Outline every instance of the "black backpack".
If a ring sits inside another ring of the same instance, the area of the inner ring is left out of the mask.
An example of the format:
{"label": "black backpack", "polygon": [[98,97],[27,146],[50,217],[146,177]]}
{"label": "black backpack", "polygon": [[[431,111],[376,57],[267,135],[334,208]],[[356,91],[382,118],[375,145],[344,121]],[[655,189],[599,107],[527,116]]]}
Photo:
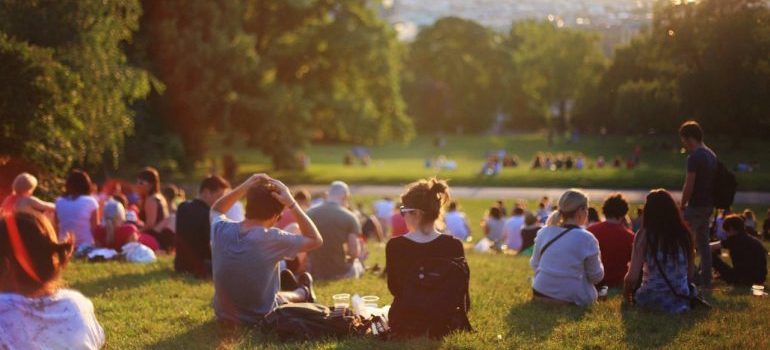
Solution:
{"label": "black backpack", "polygon": [[464,256],[458,258],[427,258],[420,261],[410,269],[404,282],[403,296],[399,302],[402,309],[408,311],[410,317],[402,322],[401,328],[407,333],[415,335],[427,335],[434,338],[440,338],[455,330],[472,331],[466,312],[470,309],[469,284],[470,271]]}
{"label": "black backpack", "polygon": [[269,333],[275,333],[282,341],[303,341],[330,338],[336,338],[354,335],[364,335],[368,333],[371,323],[351,313],[349,309],[339,312],[332,313],[329,308],[321,304],[309,303],[288,303],[280,306],[266,315],[263,330]]}
{"label": "black backpack", "polygon": [[731,171],[719,160],[717,160],[717,164],[714,176],[713,191],[714,207],[717,209],[730,209],[734,201],[738,183],[735,174]]}

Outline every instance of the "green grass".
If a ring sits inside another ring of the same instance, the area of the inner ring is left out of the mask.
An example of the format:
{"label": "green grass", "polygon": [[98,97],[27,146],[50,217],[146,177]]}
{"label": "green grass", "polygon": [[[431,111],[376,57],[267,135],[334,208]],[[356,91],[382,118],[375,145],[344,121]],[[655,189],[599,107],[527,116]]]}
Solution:
{"label": "green grass", "polygon": [[[751,297],[747,289],[742,290],[720,285],[711,298],[714,308],[711,312],[699,311],[675,316],[647,311],[624,305],[618,291],[612,291],[608,300],[588,308],[560,307],[530,303],[532,273],[527,258],[508,255],[479,254],[467,250],[471,272],[472,309],[469,316],[476,333],[452,335],[440,342],[421,339],[404,342],[384,342],[368,339],[329,340],[309,343],[282,343],[275,338],[248,333],[232,339],[221,339],[218,335],[211,305],[213,290],[212,283],[173,273],[172,259],[166,255],[153,265],[136,265],[114,262],[93,264],[77,262],[70,265],[63,277],[70,287],[80,290],[94,302],[98,319],[106,331],[108,349],[154,348],[159,349],[283,349],[287,348],[316,349],[359,349],[512,348],[560,349],[565,348],[659,348],[682,349],[713,348],[742,348],[755,349],[770,348],[770,339],[763,335],[765,325],[770,324],[770,305],[765,298]],[[331,295],[342,292],[379,295],[383,304],[392,301],[384,279],[368,274],[363,279],[316,283],[320,302],[331,304]],[[482,236],[477,224],[491,201],[485,200],[462,200],[476,239]],[[384,245],[372,243],[369,265],[384,265]],[[355,199],[369,204],[373,197],[362,197]]]}
{"label": "green grass", "polygon": [[[310,168],[303,172],[292,171],[278,172],[271,171],[270,160],[257,151],[236,146],[233,152],[240,165],[239,173],[242,177],[249,173],[266,171],[290,183],[326,183],[339,179],[354,183],[379,184],[405,184],[420,178],[437,175],[451,179],[454,185],[492,186],[614,188],[681,188],[684,176],[685,156],[672,149],[660,150],[664,141],[673,147],[678,146],[677,138],[646,137],[592,136],[581,137],[579,144],[569,144],[559,141],[550,149],[543,135],[533,133],[507,136],[448,136],[446,147],[437,150],[431,137],[419,137],[408,144],[394,143],[370,147],[373,162],[368,167],[342,165],[343,156],[351,149],[352,145],[336,144],[314,144],[306,151],[311,161]],[[608,168],[577,171],[531,171],[528,166],[536,152],[581,152],[587,156],[591,163],[599,156],[603,156],[609,161],[618,156],[624,157],[630,154],[637,143],[643,147],[641,166],[633,170]],[[770,153],[766,152],[769,143],[765,141],[745,141],[739,148],[723,142],[709,143],[729,167],[740,161],[757,161],[766,166],[770,165]],[[479,175],[487,151],[492,151],[504,148],[519,157],[525,165],[517,168],[505,168],[501,174],[492,177]],[[770,190],[770,177],[766,169],[756,172],[738,174],[741,190]],[[459,168],[454,171],[440,171],[424,168],[424,159],[443,155],[458,162]],[[193,177],[178,177],[173,180],[189,180],[195,183],[200,176],[210,170],[201,164]],[[220,161],[219,156],[226,152],[222,147],[214,145],[209,155]]]}

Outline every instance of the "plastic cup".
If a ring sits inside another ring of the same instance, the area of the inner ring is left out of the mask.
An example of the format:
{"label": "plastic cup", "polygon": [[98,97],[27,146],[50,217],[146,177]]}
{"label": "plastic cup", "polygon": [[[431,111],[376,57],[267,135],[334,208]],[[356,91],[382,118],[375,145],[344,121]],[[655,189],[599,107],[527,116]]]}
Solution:
{"label": "plastic cup", "polygon": [[377,308],[378,307],[378,303],[380,298],[377,296],[368,295],[370,296],[364,296],[361,298],[367,308],[371,306],[369,305],[374,305],[370,307]]}
{"label": "plastic cup", "polygon": [[764,291],[764,286],[762,285],[753,285],[752,288],[752,295],[757,296],[762,296],[766,295]]}
{"label": "plastic cup", "polygon": [[340,309],[349,308],[350,304],[350,294],[346,293],[340,293],[342,294],[337,294],[333,295],[333,304],[335,309]]}

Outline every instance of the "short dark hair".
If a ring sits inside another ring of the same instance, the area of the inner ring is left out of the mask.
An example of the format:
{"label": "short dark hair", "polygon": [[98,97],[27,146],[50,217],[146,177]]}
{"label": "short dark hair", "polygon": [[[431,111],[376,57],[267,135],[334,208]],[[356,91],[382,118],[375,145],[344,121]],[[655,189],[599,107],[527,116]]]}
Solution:
{"label": "short dark hair", "polygon": [[226,180],[220,176],[216,175],[210,175],[203,179],[199,187],[199,193],[203,193],[203,190],[207,190],[210,192],[216,192],[222,189],[226,189],[231,188],[230,183]]}
{"label": "short dark hair", "polygon": [[267,220],[281,213],[285,206],[272,196],[272,194],[275,190],[271,183],[265,181],[252,185],[247,192],[247,201],[245,211],[245,217],[248,219]]}
{"label": "short dark hair", "polygon": [[491,207],[489,210],[489,216],[490,216],[498,220],[502,218],[502,212],[499,207]]}
{"label": "short dark hair", "polygon": [[624,218],[628,212],[629,208],[628,203],[624,196],[619,193],[615,193],[607,197],[602,206],[602,211],[605,217],[610,218]]}
{"label": "short dark hair", "polygon": [[516,206],[513,211],[513,214],[516,215],[523,215],[525,212],[523,208],[519,206]]}
{"label": "short dark hair", "polygon": [[180,189],[175,185],[173,184],[167,184],[161,189],[161,193],[168,203],[171,204],[171,203],[175,198],[179,196]]}
{"label": "short dark hair", "polygon": [[297,201],[308,201],[312,198],[310,193],[306,190],[302,189],[295,192],[293,196],[296,202]]}
{"label": "short dark hair", "polygon": [[88,195],[91,191],[92,183],[90,178],[88,174],[84,171],[77,169],[73,169],[70,173],[66,181],[65,186],[65,197],[76,198],[83,195]]}
{"label": "short dark hair", "polygon": [[160,179],[158,171],[154,168],[149,166],[144,168],[138,173],[137,178],[142,180],[150,184],[149,194],[157,193],[160,189]]}
{"label": "short dark hair", "polygon": [[453,200],[449,203],[448,207],[448,211],[454,211],[458,209],[459,205],[457,201]]}
{"label": "short dark hair", "polygon": [[735,214],[731,214],[726,217],[723,222],[722,226],[724,230],[733,230],[741,233],[745,232],[745,224],[744,219],[741,215]]}
{"label": "short dark hair", "polygon": [[589,207],[588,210],[588,220],[591,221],[597,222],[601,221],[597,210],[593,207]]}
{"label": "short dark hair", "polygon": [[690,138],[694,139],[699,142],[703,142],[703,131],[700,125],[695,121],[685,121],[680,127],[679,131],[679,135],[684,138]]}

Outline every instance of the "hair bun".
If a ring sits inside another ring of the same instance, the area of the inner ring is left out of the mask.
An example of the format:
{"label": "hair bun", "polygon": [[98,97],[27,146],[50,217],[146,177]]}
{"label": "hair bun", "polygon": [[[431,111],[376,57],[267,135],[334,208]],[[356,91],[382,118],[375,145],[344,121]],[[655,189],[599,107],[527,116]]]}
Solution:
{"label": "hair bun", "polygon": [[444,194],[448,191],[448,186],[444,180],[439,180],[435,178],[432,178],[429,182],[429,192],[433,193],[434,194]]}

